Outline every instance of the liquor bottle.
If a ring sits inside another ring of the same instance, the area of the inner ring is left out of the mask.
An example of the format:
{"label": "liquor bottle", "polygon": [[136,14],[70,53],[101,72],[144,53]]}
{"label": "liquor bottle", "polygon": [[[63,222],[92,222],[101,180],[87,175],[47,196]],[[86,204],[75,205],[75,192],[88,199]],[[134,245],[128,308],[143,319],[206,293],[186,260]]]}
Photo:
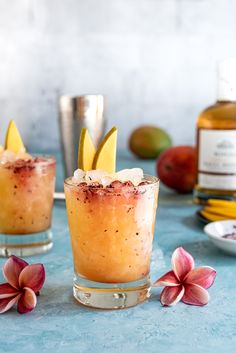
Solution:
{"label": "liquor bottle", "polygon": [[219,63],[218,72],[218,95],[217,102],[203,111],[198,118],[197,125],[197,145],[198,159],[197,182],[194,191],[194,202],[199,203],[204,203],[209,198],[236,199],[236,58],[229,58]]}

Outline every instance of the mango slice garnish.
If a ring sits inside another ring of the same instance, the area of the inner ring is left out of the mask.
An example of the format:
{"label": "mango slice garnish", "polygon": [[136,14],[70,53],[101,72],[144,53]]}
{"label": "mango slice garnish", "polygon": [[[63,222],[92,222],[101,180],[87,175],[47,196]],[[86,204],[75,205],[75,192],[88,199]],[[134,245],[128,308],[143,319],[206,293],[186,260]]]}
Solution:
{"label": "mango slice garnish", "polygon": [[17,154],[17,153],[22,152],[22,153],[26,151],[20,134],[14,121],[12,120],[11,120],[8,126],[5,142],[5,149],[9,150]]}
{"label": "mango slice garnish", "polygon": [[92,167],[94,158],[96,151],[88,131],[86,128],[83,128],[80,135],[79,149],[78,154],[78,167],[83,170],[86,171],[92,170]]}
{"label": "mango slice garnish", "polygon": [[113,127],[105,136],[99,145],[97,151],[94,146],[88,131],[86,128],[83,128],[81,132],[79,145],[78,158],[78,167],[83,170],[86,171],[98,169],[105,171],[109,173],[114,173],[116,168],[116,157],[117,135],[117,128]]}
{"label": "mango slice garnish", "polygon": [[93,161],[93,169],[98,169],[103,170],[109,173],[115,173],[116,167],[116,160],[117,138],[117,128],[113,127],[106,135],[99,145]]}

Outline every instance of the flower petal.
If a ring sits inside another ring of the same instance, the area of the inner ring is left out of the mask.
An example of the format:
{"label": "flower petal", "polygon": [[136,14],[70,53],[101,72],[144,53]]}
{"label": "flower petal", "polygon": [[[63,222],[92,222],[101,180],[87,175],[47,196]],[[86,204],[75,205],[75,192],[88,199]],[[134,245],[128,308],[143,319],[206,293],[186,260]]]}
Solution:
{"label": "flower petal", "polygon": [[13,287],[10,284],[6,283],[2,283],[4,284],[0,284],[0,299],[3,299],[12,297],[16,296],[19,292]]}
{"label": "flower petal", "polygon": [[19,299],[21,295],[21,293],[19,294],[14,297],[7,298],[1,299],[0,300],[0,314],[1,314],[9,310]]}
{"label": "flower petal", "polygon": [[182,298],[185,290],[183,286],[180,286],[176,287],[165,287],[162,292],[161,295],[160,300],[162,305],[165,306],[172,306],[178,303]]}
{"label": "flower petal", "polygon": [[177,278],[181,281],[183,281],[186,276],[194,267],[194,260],[191,254],[190,254],[181,247],[178,247],[174,252],[172,256],[172,267],[175,274]]}
{"label": "flower petal", "polygon": [[194,284],[186,284],[185,287],[185,291],[182,301],[187,304],[201,306],[206,305],[209,301],[209,295],[206,289],[205,289],[198,285]]}
{"label": "flower petal", "polygon": [[202,266],[204,267],[201,267],[194,269],[188,273],[185,279],[185,283],[192,284],[196,284],[206,289],[210,287],[211,287],[214,282],[216,275],[216,271],[214,268],[206,266]]}
{"label": "flower petal", "polygon": [[45,279],[45,270],[43,264],[31,264],[33,265],[29,265],[23,269],[19,277],[19,283],[21,288],[27,287],[32,289],[35,293],[39,291],[42,287],[44,283]]}
{"label": "flower petal", "polygon": [[24,291],[19,300],[18,303],[17,309],[19,313],[23,314],[31,311],[34,309],[37,303],[37,299],[35,294],[33,290],[30,288],[25,287],[24,290]]}
{"label": "flower petal", "polygon": [[6,262],[3,267],[3,274],[7,282],[13,287],[17,289],[19,289],[19,283],[18,279],[21,272],[28,264],[27,262],[13,255],[6,261]]}
{"label": "flower petal", "polygon": [[176,277],[173,271],[169,271],[161,277],[156,281],[155,281],[153,285],[156,286],[179,286],[179,281]]}

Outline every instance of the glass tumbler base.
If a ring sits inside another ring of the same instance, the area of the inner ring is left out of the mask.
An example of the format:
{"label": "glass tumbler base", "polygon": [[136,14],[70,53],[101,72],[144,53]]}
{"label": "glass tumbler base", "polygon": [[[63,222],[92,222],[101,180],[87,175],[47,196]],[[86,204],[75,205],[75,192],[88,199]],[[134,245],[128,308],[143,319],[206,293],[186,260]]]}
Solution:
{"label": "glass tumbler base", "polygon": [[49,251],[53,247],[52,237],[52,233],[50,229],[42,232],[29,234],[22,234],[18,235],[14,234],[6,234],[0,233],[0,257],[8,257],[12,255],[23,257],[27,256],[36,255]]}
{"label": "glass tumbler base", "polygon": [[150,295],[150,281],[149,276],[137,281],[125,283],[104,283],[96,282],[84,279],[76,275],[74,281],[73,293],[76,300],[82,304],[86,306],[102,309],[122,309],[134,306],[146,300]]}

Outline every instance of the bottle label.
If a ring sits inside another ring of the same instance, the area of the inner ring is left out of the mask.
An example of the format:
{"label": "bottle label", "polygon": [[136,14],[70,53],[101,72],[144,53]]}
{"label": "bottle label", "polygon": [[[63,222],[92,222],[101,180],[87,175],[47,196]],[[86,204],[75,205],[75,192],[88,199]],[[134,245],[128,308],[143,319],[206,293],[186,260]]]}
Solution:
{"label": "bottle label", "polygon": [[236,190],[236,130],[217,130],[199,129],[199,143],[198,174],[198,183],[202,188],[225,190]]}

